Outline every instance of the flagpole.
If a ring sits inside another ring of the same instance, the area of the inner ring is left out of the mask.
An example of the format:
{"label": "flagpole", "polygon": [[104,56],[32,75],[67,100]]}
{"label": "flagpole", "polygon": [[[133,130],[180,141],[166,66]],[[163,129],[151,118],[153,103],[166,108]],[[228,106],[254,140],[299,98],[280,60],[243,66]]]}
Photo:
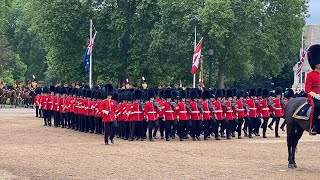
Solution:
{"label": "flagpole", "polygon": [[[195,35],[194,40],[194,51],[196,48],[197,43],[196,38],[196,25],[195,27],[195,33],[194,37]],[[195,88],[196,80],[196,72],[193,76],[193,88]]]}
{"label": "flagpole", "polygon": [[[89,85],[91,89],[92,87],[92,50],[90,54],[89,70]],[[90,42],[92,38],[92,26],[93,24],[91,19],[90,22]]]}
{"label": "flagpole", "polygon": [[[303,89],[302,85],[303,83],[302,84],[303,80],[302,82],[303,78],[302,76],[303,72],[303,65],[305,64],[303,64],[301,69],[300,76],[300,91],[304,90]],[[301,39],[302,40],[301,43],[301,51],[303,51],[304,50],[303,48],[304,44],[303,46],[304,42],[303,44],[304,38],[303,39],[304,30],[302,30],[302,34]],[[301,53],[303,52],[299,52]]]}

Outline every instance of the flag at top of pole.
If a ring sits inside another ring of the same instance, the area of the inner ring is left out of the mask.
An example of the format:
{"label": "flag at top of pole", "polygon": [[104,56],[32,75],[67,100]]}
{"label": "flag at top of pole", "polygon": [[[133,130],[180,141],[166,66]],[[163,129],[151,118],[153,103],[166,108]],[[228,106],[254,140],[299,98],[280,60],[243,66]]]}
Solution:
{"label": "flag at top of pole", "polygon": [[201,55],[202,43],[203,38],[201,38],[200,42],[199,42],[194,51],[193,60],[191,72],[192,75],[194,75],[197,71],[199,67],[200,59]]}
{"label": "flag at top of pole", "polygon": [[90,67],[90,56],[91,56],[94,44],[94,42],[96,35],[97,32],[96,31],[94,35],[90,40],[90,42],[86,49],[83,61],[84,65],[85,71],[88,72]]}
{"label": "flag at top of pole", "polygon": [[299,76],[301,75],[302,70],[305,60],[305,55],[306,53],[304,49],[302,49],[300,50],[299,61],[297,63],[297,68],[296,75]]}

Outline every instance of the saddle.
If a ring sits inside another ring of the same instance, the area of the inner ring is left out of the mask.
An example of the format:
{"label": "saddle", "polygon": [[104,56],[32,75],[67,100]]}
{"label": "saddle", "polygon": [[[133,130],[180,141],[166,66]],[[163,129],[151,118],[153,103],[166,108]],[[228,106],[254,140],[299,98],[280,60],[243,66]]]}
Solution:
{"label": "saddle", "polygon": [[310,116],[312,109],[312,105],[309,103],[307,102],[303,104],[294,112],[293,117],[294,118],[301,120],[306,120],[307,122],[310,118]]}

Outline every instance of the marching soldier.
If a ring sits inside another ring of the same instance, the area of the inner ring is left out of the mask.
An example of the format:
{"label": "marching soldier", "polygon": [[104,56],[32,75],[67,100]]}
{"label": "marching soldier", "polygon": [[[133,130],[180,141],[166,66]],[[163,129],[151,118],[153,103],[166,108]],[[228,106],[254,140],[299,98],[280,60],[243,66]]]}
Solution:
{"label": "marching soldier", "polygon": [[[249,115],[250,121],[248,123],[249,135],[248,133],[249,138],[252,138],[253,128],[255,128],[255,130],[260,127],[255,127],[253,126],[257,125],[258,117],[258,111],[256,99],[256,89],[250,89],[249,95],[250,97],[251,98],[246,100],[246,105],[247,103],[249,111]],[[259,135],[255,132],[254,132],[257,137]]]}
{"label": "marching soldier", "polygon": [[157,136],[156,135],[156,131],[152,131],[154,130],[156,126],[159,126],[157,121],[159,117],[158,113],[162,110],[161,109],[160,105],[156,102],[155,101],[155,92],[153,89],[149,89],[147,94],[149,102],[146,103],[144,108],[144,112],[147,120],[148,122],[148,130],[149,140],[154,142],[153,137]]}
{"label": "marching soldier", "polygon": [[284,101],[282,99],[282,91],[281,87],[277,87],[275,90],[276,99],[273,102],[275,109],[274,108],[274,113],[275,117],[274,118],[276,123],[275,130],[275,136],[276,138],[280,138],[279,134],[278,134],[280,118],[284,115]]}
{"label": "marching soldier", "polygon": [[262,93],[262,97],[261,104],[262,105],[261,110],[261,115],[263,119],[263,125],[262,123],[263,133],[263,138],[267,138],[266,133],[268,122],[268,121],[270,117],[270,109],[273,109],[273,105],[269,98],[270,98],[270,93],[268,89],[263,89]]}
{"label": "marching soldier", "polygon": [[105,99],[101,102],[99,109],[100,113],[101,111],[103,115],[103,118],[102,122],[104,123],[104,139],[105,145],[106,145],[110,144],[108,142],[109,136],[110,134],[110,140],[112,144],[115,142],[113,142],[115,131],[114,133],[114,129],[116,126],[116,113],[115,115],[116,109],[116,103],[112,98],[114,91],[113,86],[110,84],[108,84],[104,86],[104,95]]}
{"label": "marching soldier", "polygon": [[66,102],[67,96],[67,89],[64,87],[62,87],[60,93],[62,95],[59,99],[59,105],[60,119],[60,123],[62,128],[66,128],[68,120],[67,119],[67,106]]}
{"label": "marching soldier", "polygon": [[59,127],[60,125],[60,101],[59,103],[60,96],[60,87],[55,87],[54,91],[55,95],[53,99],[53,110],[52,108],[53,112],[54,120],[54,125],[55,127]]}
{"label": "marching soldier", "polygon": [[[203,115],[204,131],[204,140],[208,140],[209,137],[210,139],[210,132],[211,134],[210,125],[210,121],[212,118],[212,113],[213,107],[211,107],[212,105],[209,101],[210,97],[211,96],[210,91],[206,90],[205,89],[202,95],[203,99],[204,100],[202,104],[203,110]],[[210,110],[210,106],[211,108]]]}
{"label": "marching soldier", "polygon": [[237,131],[238,135],[238,139],[242,139],[241,134],[242,129],[242,125],[245,119],[247,119],[247,108],[248,108],[244,101],[245,93],[244,91],[240,90],[238,91],[237,92],[237,101],[236,99],[235,103],[237,107],[236,111],[236,115],[238,122]]}
{"label": "marching soldier", "polygon": [[176,121],[175,112],[176,108],[175,104],[171,102],[171,99],[172,95],[170,90],[168,88],[166,91],[165,89],[164,95],[166,100],[163,104],[164,108],[163,109],[164,113],[165,131],[165,135],[166,141],[170,141],[169,138],[169,137],[171,134],[171,128],[174,124],[175,119]]}
{"label": "marching soldier", "polygon": [[43,89],[42,93],[43,93],[40,98],[40,109],[42,110],[43,114],[44,122],[44,126],[47,126],[49,121],[49,115],[50,115],[47,102],[48,100],[48,91],[49,93],[48,87],[45,86]]}
{"label": "marching soldier", "polygon": [[223,110],[225,115],[226,125],[226,131],[227,139],[231,139],[231,135],[234,124],[234,111],[232,107],[232,105],[233,91],[229,89],[226,92],[226,100],[223,104]]}
{"label": "marching soldier", "polygon": [[34,99],[34,105],[36,108],[36,117],[40,117],[38,118],[42,117],[41,109],[39,108],[40,104],[41,93],[41,89],[39,88],[38,87],[35,91],[36,95]]}
{"label": "marching soldier", "polygon": [[191,108],[188,103],[187,105],[186,103],[186,99],[187,95],[186,91],[182,90],[181,92],[180,90],[179,96],[181,100],[178,104],[177,107],[177,119],[179,122],[179,138],[181,142],[182,140],[187,138],[188,122],[190,120]]}
{"label": "marching soldier", "polygon": [[190,104],[191,110],[192,108],[191,117],[192,125],[191,132],[192,140],[194,140],[195,142],[196,139],[200,141],[200,136],[202,124],[202,118],[203,109],[201,101],[199,100],[199,96],[197,91],[193,90],[192,90],[190,94],[192,102]]}
{"label": "marching soldier", "polygon": [[219,128],[220,124],[222,127],[224,115],[222,107],[222,101],[223,93],[221,89],[217,89],[215,93],[215,96],[217,100],[213,103],[213,104],[215,108],[215,116],[216,122],[214,128],[215,128],[214,130],[215,138],[216,140],[220,140],[219,135]]}

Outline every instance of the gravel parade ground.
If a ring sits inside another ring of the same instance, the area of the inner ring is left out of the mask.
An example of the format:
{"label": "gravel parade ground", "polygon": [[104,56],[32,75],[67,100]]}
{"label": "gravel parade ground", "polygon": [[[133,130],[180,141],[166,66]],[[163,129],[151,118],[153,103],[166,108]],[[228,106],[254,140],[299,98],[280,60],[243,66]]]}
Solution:
{"label": "gravel parade ground", "polygon": [[274,131],[268,130],[268,140],[261,137],[248,138],[216,141],[212,138],[208,141],[203,141],[203,135],[200,142],[189,140],[181,142],[177,139],[168,142],[159,139],[154,142],[144,141],[136,141],[132,142],[116,139],[114,145],[104,145],[102,135],[83,133],[77,131],[66,129],[43,126],[43,119],[35,118],[35,110],[22,108],[12,109],[0,109],[0,179],[103,179],[221,179],[225,180],[232,179],[269,179],[297,179],[316,180],[320,179],[320,136],[311,137],[305,132],[298,146],[298,151],[296,157],[298,168],[293,170],[287,168],[287,157],[286,134],[280,130],[280,138],[274,138]]}

